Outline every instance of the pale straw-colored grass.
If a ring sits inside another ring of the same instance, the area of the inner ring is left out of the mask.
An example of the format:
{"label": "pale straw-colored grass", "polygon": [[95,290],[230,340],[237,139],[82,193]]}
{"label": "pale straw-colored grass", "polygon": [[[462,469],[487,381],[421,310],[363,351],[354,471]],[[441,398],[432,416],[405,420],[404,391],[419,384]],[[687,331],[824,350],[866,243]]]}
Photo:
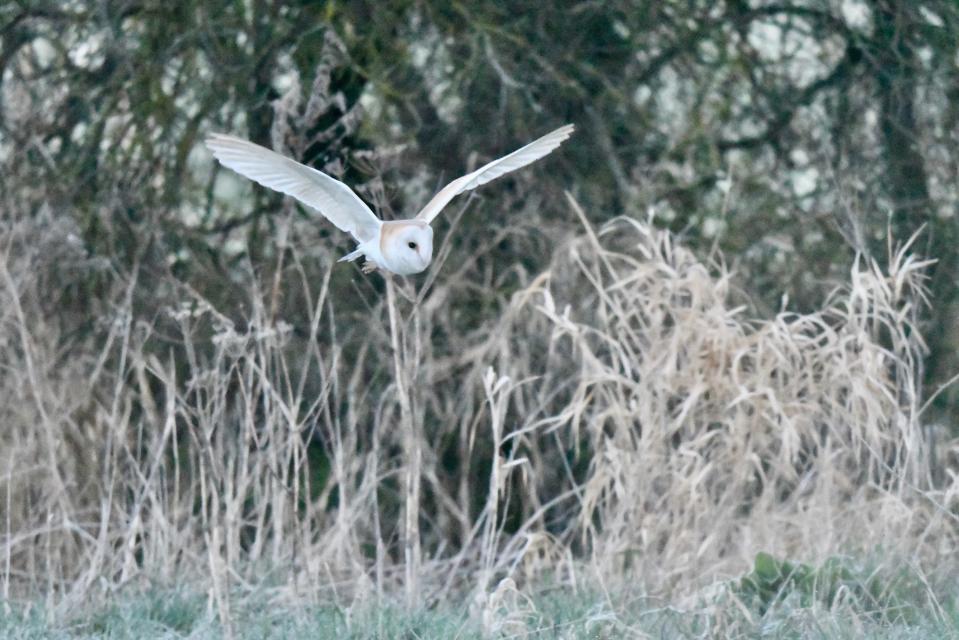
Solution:
{"label": "pale straw-colored grass", "polygon": [[[0,261],[0,454],[4,463],[0,483],[0,584],[4,598],[45,598],[52,615],[130,585],[200,584],[229,635],[235,600],[252,590],[284,602],[356,605],[403,595],[411,607],[466,596],[488,631],[521,630],[526,591],[544,583],[631,589],[668,598],[698,597],[704,587],[747,571],[756,551],[815,562],[835,553],[882,548],[929,566],[955,549],[956,483],[931,486],[932,469],[947,478],[950,443],[940,443],[933,458],[918,391],[923,349],[915,319],[923,298],[923,267],[907,246],[893,253],[887,270],[861,260],[818,311],[761,318],[732,290],[736,277],[720,264],[705,264],[668,234],[636,219],[619,219],[595,231],[572,200],[584,229],[557,248],[549,271],[519,278],[524,284],[507,299],[469,280],[470,270],[448,263],[434,280],[390,283],[365,316],[340,311],[330,284],[332,263],[318,282],[308,277],[296,250],[267,286],[248,276],[246,316],[241,323],[185,284],[166,278],[164,295],[179,302],[160,318],[135,315],[136,270],[104,297],[94,333],[80,341],[64,333],[70,324],[44,305],[43,225],[14,221],[5,226]],[[277,314],[278,289],[302,301]]]}

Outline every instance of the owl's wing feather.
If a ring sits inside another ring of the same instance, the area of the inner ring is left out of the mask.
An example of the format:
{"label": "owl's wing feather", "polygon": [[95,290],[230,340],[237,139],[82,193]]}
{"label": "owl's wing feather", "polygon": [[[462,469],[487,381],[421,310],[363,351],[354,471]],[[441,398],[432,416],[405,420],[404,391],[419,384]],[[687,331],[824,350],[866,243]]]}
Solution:
{"label": "owl's wing feather", "polygon": [[567,124],[511,153],[487,164],[473,172],[454,180],[437,193],[417,215],[416,217],[429,223],[438,216],[443,209],[455,196],[478,187],[505,174],[525,166],[549,154],[571,135],[575,125]]}
{"label": "owl's wing feather", "polygon": [[317,211],[341,230],[351,233],[358,241],[363,242],[375,237],[381,222],[364,202],[345,184],[317,170],[297,162],[251,142],[223,134],[212,134],[206,141],[206,145],[223,165],[264,186],[293,197]]}

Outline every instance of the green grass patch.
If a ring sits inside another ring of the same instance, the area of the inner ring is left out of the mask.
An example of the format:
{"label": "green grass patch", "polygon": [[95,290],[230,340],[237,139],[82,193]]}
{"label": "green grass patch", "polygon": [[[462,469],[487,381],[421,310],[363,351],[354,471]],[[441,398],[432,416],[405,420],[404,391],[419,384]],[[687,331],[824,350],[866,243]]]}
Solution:
{"label": "green grass patch", "polygon": [[[956,611],[953,585],[931,586],[924,577],[906,569],[890,569],[849,558],[832,558],[817,566],[778,559],[761,552],[750,571],[740,578],[706,590],[696,604],[680,606],[660,599],[595,590],[543,589],[529,596],[513,590],[489,599],[493,604],[484,608],[464,594],[460,600],[410,612],[394,602],[378,605],[371,603],[347,608],[328,605],[295,608],[279,604],[268,592],[235,595],[231,600],[233,635],[239,639],[428,640],[502,638],[593,640],[639,637],[686,638],[959,638],[959,616]],[[230,635],[203,591],[159,589],[121,593],[98,605],[78,609],[54,622],[41,607],[0,607],[0,638],[15,640],[51,639],[86,640],[221,639]]]}
{"label": "green grass patch", "polygon": [[743,577],[733,589],[743,602],[765,617],[772,608],[807,609],[814,607],[829,609],[844,608],[882,624],[917,624],[935,596],[917,573],[906,568],[890,569],[864,565],[849,558],[832,557],[818,566],[776,559],[767,553],[760,553],[756,556],[753,570]]}

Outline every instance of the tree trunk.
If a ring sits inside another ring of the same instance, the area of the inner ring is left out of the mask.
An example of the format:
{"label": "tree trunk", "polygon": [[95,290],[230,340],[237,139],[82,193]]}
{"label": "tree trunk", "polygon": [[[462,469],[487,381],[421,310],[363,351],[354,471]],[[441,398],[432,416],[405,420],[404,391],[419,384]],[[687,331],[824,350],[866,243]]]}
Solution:
{"label": "tree trunk", "polygon": [[[922,76],[922,63],[916,52],[921,36],[918,28],[923,18],[915,5],[897,0],[873,0],[875,27],[871,57],[879,94],[880,114],[879,126],[886,166],[886,184],[892,207],[891,231],[895,242],[904,242],[924,224],[928,225],[925,233],[927,241],[916,244],[916,251],[941,260],[932,269],[929,285],[933,302],[924,334],[930,350],[924,377],[927,397],[959,368],[955,345],[959,343],[959,326],[952,320],[957,301],[955,246],[957,236],[954,219],[942,219],[937,216],[928,188],[927,174],[921,149],[920,127],[916,117],[917,83]],[[939,410],[957,418],[958,404],[945,394],[938,399]]]}

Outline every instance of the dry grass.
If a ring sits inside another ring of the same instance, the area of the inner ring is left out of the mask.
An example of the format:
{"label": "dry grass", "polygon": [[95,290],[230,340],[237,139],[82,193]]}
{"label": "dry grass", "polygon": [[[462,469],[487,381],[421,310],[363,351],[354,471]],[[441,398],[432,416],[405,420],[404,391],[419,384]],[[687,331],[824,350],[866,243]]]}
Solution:
{"label": "dry grass", "polygon": [[[229,635],[236,599],[253,590],[281,602],[354,604],[384,601],[404,592],[411,607],[469,594],[474,616],[489,631],[522,633],[527,590],[547,582],[574,588],[586,584],[657,594],[675,602],[702,597],[703,587],[747,571],[757,550],[813,562],[849,550],[882,548],[926,566],[956,549],[955,485],[944,464],[952,445],[940,443],[934,457],[917,390],[923,349],[913,317],[922,300],[923,263],[901,248],[887,272],[861,262],[818,312],[753,319],[747,306],[733,306],[733,276],[720,265],[705,265],[667,234],[636,220],[619,219],[597,233],[584,220],[585,231],[557,248],[551,270],[530,278],[491,317],[456,318],[450,299],[476,293],[462,271],[447,264],[435,279],[387,283],[388,296],[376,298],[361,327],[331,298],[331,277],[311,282],[295,249],[273,279],[248,276],[247,316],[242,324],[183,283],[166,279],[167,294],[181,302],[160,318],[137,317],[133,302],[142,275],[134,271],[108,296],[92,338],[70,341],[57,314],[46,308],[43,272],[50,253],[37,234],[68,242],[37,222],[6,222],[0,257],[0,453],[3,457],[0,575],[3,599],[43,597],[52,616],[129,585],[193,583],[201,585]],[[278,320],[276,291],[297,292],[302,315]],[[951,480],[932,486],[933,471]]]}

